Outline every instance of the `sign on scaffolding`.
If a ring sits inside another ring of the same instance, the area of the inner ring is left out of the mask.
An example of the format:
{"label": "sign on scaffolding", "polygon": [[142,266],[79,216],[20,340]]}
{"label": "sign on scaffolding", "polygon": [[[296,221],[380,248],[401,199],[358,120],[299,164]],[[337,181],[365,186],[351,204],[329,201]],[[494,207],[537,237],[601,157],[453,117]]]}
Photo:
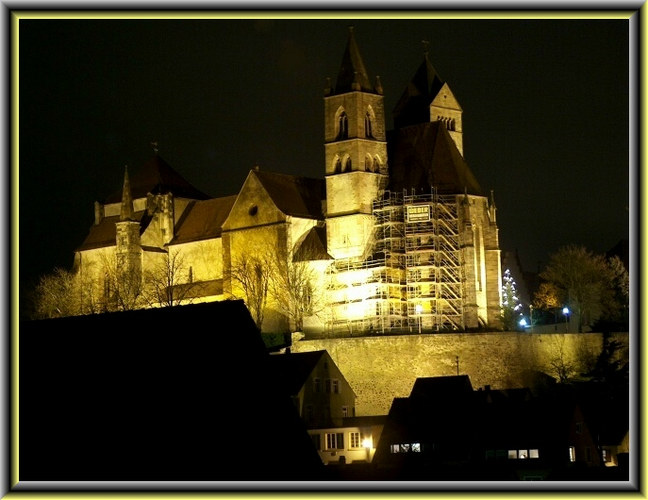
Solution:
{"label": "sign on scaffolding", "polygon": [[408,205],[407,208],[407,223],[418,222],[426,222],[430,220],[430,205]]}

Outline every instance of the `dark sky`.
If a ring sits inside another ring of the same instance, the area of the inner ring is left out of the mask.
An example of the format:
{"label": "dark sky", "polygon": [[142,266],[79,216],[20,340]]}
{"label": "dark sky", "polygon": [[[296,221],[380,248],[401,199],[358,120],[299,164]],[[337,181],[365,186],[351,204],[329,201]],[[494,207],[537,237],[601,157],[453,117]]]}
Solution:
{"label": "dark sky", "polygon": [[323,91],[327,77],[336,78],[351,23],[355,26],[356,38],[370,75],[380,75],[385,93],[388,128],[392,127],[391,110],[422,60],[422,40],[429,40],[431,61],[464,108],[464,155],[485,192],[495,189],[502,250],[518,250],[525,270],[533,270],[560,246],[575,243],[603,253],[629,234],[629,20],[341,20],[24,20],[20,21],[19,244],[21,282],[73,262],[73,251],[82,242],[93,220],[93,203],[121,188],[125,164],[133,172],[152,155],[151,140],[159,141],[160,155],[197,188],[215,197],[237,193],[248,172],[255,164],[266,170],[323,178]]}

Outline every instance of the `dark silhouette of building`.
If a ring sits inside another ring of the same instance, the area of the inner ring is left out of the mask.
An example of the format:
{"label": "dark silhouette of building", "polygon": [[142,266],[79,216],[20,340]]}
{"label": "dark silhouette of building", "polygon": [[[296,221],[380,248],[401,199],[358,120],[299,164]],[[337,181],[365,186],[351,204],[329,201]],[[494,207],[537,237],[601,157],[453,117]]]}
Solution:
{"label": "dark silhouette of building", "polygon": [[268,354],[257,328],[241,300],[27,322],[20,323],[20,410],[19,461],[21,481],[138,480],[300,480],[320,478],[321,462],[298,414],[287,395],[277,390],[268,371]]}

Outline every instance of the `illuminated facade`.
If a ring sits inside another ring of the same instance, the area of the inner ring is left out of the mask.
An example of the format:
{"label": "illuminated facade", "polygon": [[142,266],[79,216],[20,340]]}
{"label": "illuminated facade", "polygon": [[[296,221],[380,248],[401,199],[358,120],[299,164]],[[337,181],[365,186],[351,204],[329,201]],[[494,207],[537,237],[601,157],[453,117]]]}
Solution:
{"label": "illuminated facade", "polygon": [[180,297],[180,302],[245,298],[245,286],[235,277],[239,264],[254,254],[267,260],[268,254],[292,266],[305,265],[312,271],[306,300],[318,302],[297,319],[286,311],[286,305],[270,293],[264,305],[263,329],[267,331],[297,330],[338,336],[385,333],[457,331],[500,326],[501,269],[494,197],[486,198],[463,157],[462,109],[450,88],[436,73],[427,55],[394,110],[394,130],[387,132],[381,81],[370,79],[351,29],[337,80],[325,89],[324,179],[313,179],[252,169],[237,196],[212,199],[195,189],[157,155],[130,181],[126,175],[122,192],[95,206],[95,224],[77,253],[79,276],[91,276],[93,295],[108,297],[112,291],[106,279],[106,262],[113,258],[122,275],[143,277],[175,256],[181,257],[171,289],[188,292]]}

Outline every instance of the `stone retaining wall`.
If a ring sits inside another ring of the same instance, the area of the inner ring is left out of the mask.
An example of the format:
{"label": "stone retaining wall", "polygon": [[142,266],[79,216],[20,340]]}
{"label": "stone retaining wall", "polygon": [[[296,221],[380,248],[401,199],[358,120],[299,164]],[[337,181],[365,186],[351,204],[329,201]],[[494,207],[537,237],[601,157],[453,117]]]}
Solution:
{"label": "stone retaining wall", "polygon": [[[542,371],[557,378],[557,366],[573,367],[574,374],[586,371],[600,353],[603,342],[603,335],[599,333],[575,334],[483,333],[475,333],[385,336],[333,339],[302,340],[293,344],[292,352],[303,352],[326,349],[357,394],[356,409],[357,415],[376,415],[388,413],[393,397],[408,397],[416,378],[421,377],[457,375],[457,361],[459,374],[469,375],[474,389],[488,385],[495,389],[522,387],[528,384],[525,372],[532,370]],[[619,356],[628,361],[628,333],[616,333],[611,336],[626,346]]]}

